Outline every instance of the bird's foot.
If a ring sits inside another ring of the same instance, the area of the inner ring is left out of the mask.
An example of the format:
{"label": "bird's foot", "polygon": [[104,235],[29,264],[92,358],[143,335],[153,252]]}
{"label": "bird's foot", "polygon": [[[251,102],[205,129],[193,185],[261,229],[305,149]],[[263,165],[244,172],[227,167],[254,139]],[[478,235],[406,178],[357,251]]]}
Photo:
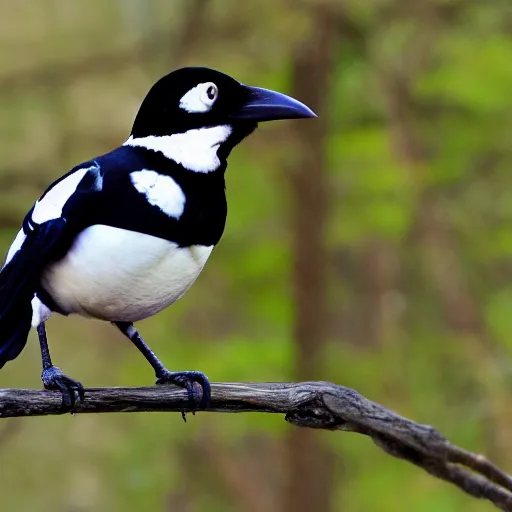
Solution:
{"label": "bird's foot", "polygon": [[49,390],[59,390],[62,395],[62,409],[68,411],[74,408],[76,401],[76,394],[79,400],[84,400],[85,391],[83,385],[79,382],[72,379],[63,373],[61,369],[52,365],[51,367],[44,369],[41,376],[44,387]]}
{"label": "bird's foot", "polygon": [[[174,384],[187,390],[189,399],[194,403],[199,402],[199,408],[203,409],[207,408],[210,402],[211,392],[210,382],[203,372],[195,371],[171,372],[167,370],[160,375],[157,375],[158,378],[155,384]],[[201,391],[197,389],[201,387]]]}

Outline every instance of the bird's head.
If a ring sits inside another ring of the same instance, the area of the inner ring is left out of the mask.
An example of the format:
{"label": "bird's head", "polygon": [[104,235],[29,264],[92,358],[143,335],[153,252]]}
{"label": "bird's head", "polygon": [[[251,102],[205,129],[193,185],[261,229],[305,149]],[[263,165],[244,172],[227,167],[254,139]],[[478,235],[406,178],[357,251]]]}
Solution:
{"label": "bird's head", "polygon": [[180,151],[190,150],[200,152],[212,147],[219,156],[225,158],[233,148],[237,144],[254,130],[259,122],[284,119],[317,117],[307,106],[284,94],[261,88],[244,85],[224,73],[203,67],[188,67],[176,70],[165,76],[155,83],[142,102],[134,123],[130,139],[139,140],[150,138],[155,146],[157,138],[165,139],[168,144],[174,136],[173,144],[181,143]]}

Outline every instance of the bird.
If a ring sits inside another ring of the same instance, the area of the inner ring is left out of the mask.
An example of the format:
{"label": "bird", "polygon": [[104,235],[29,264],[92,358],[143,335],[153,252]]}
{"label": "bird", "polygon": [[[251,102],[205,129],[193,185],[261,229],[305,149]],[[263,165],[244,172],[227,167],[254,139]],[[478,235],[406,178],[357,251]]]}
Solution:
{"label": "bird", "polygon": [[140,105],[128,139],[112,151],[77,165],[50,185],[24,217],[21,228],[9,249],[0,273],[0,369],[23,351],[31,328],[36,329],[41,350],[43,387],[61,393],[63,409],[70,410],[85,396],[85,387],[52,363],[45,324],[53,313],[67,316],[75,314],[112,323],[133,343],[153,368],[157,384],[173,384],[186,389],[189,399],[204,409],[210,404],[211,389],[208,377],[201,371],[169,371],[134,327],[134,323],[157,314],[182,297],[200,274],[223,233],[227,215],[225,176],[228,157],[233,149],[256,129],[259,122],[317,117],[312,110],[294,98],[272,90],[246,85],[219,71],[203,67],[185,67],[170,72],[154,83]]}

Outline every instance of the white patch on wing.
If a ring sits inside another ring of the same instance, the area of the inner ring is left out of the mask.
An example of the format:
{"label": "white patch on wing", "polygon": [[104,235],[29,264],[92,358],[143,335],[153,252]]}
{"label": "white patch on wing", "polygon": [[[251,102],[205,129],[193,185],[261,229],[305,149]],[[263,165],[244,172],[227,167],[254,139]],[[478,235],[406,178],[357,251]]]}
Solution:
{"label": "white patch on wing", "polygon": [[202,83],[189,90],[181,99],[179,105],[180,108],[190,113],[204,113],[210,111],[215,101],[216,97],[210,100],[206,94],[206,90],[213,85],[210,81],[209,83]]}
{"label": "white patch on wing", "polygon": [[163,136],[151,136],[136,138],[131,137],[123,144],[127,146],[142,147],[149,150],[163,153],[164,156],[175,161],[175,162],[192,171],[205,173],[214,171],[219,168],[220,162],[217,153],[220,144],[226,141],[232,132],[231,126],[227,125],[219,125],[219,126],[197,129],[193,129],[186,132]]}
{"label": "white patch on wing", "polygon": [[178,219],[182,215],[185,206],[186,198],[181,188],[174,179],[169,176],[159,174],[156,171],[143,169],[143,170],[132,172],[130,176],[131,181],[137,191],[145,195],[146,199],[150,204],[158,207],[164,213],[169,216]]}
{"label": "white patch on wing", "polygon": [[81,232],[64,258],[48,267],[44,273],[41,282],[44,288],[63,311],[113,321],[125,321],[134,322],[156,314],[180,298],[194,282],[203,268],[214,246],[180,247],[176,244],[157,237],[103,225],[94,225]]}
{"label": "white patch on wing", "polygon": [[76,190],[80,182],[89,169],[79,169],[62,180],[50,189],[42,199],[36,202],[32,215],[32,220],[37,223],[42,223],[53,219],[60,218],[62,214],[62,210],[65,204],[70,197]]}
{"label": "white patch on wing", "polygon": [[[29,229],[33,229],[32,222],[41,223],[52,219],[59,218],[62,214],[62,210],[66,202],[75,190],[83,177],[87,172],[93,170],[96,174],[94,185],[94,190],[101,191],[103,184],[103,178],[100,167],[95,161],[93,167],[78,170],[55,185],[40,201],[36,201],[33,212],[28,224]],[[25,232],[21,229],[11,245],[7,254],[5,262],[2,269],[10,262],[18,250],[20,250],[26,238]]]}
{"label": "white patch on wing", "polygon": [[6,266],[12,259],[18,250],[20,250],[26,238],[26,236],[22,228],[18,233],[10,247],[7,254],[5,262],[2,268]]}
{"label": "white patch on wing", "polygon": [[51,315],[51,311],[35,294],[31,302],[32,306],[32,312],[33,310],[31,325],[35,328],[39,326],[42,323],[49,319]]}

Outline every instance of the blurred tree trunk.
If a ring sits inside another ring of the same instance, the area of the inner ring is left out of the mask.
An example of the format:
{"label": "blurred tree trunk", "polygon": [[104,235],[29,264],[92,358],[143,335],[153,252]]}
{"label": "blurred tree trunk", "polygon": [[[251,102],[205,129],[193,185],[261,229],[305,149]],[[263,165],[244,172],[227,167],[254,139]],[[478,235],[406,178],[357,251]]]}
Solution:
{"label": "blurred tree trunk", "polygon": [[[293,82],[292,95],[303,101],[319,115],[319,119],[293,123],[297,159],[289,177],[292,199],[291,217],[293,268],[293,283],[295,314],[293,333],[296,345],[295,380],[312,380],[321,377],[320,365],[328,330],[327,291],[327,271],[328,261],[324,237],[328,205],[325,148],[330,85],[329,80],[334,61],[340,29],[339,13],[318,5],[312,15],[312,26],[296,52],[293,63]],[[287,456],[288,470],[283,510],[293,512],[317,510],[328,511],[331,507],[332,473],[332,461],[326,447],[322,444],[316,431],[303,429],[290,429],[287,441]]]}
{"label": "blurred tree trunk", "polygon": [[[255,457],[247,448],[251,440],[244,439],[244,446],[235,448],[229,447],[219,441],[219,436],[215,434],[215,429],[210,426],[203,429],[200,437],[196,443],[197,458],[203,458],[213,484],[214,489],[224,491],[229,497],[234,509],[246,512],[274,512],[278,510],[271,494],[269,474],[259,470],[258,466],[265,453],[257,453]],[[266,441],[261,439],[262,445]]]}
{"label": "blurred tree trunk", "polygon": [[399,256],[394,245],[381,238],[374,236],[367,239],[362,247],[357,253],[358,265],[356,274],[356,301],[354,330],[357,335],[350,339],[358,346],[375,347],[384,346],[396,342],[400,335],[403,309],[401,305],[399,286]]}
{"label": "blurred tree trunk", "polygon": [[[497,345],[487,325],[481,308],[461,265],[459,252],[450,221],[436,192],[428,183],[427,176],[429,162],[428,147],[421,134],[420,125],[421,113],[414,101],[412,86],[416,77],[427,69],[431,54],[433,41],[451,20],[444,18],[438,6],[430,2],[417,2],[412,12],[417,28],[415,38],[410,45],[409,58],[403,60],[403,65],[397,69],[383,70],[381,77],[388,110],[388,116],[394,152],[409,174],[419,198],[414,229],[412,234],[421,250],[425,269],[438,295],[446,327],[461,337],[468,351],[472,351],[482,367],[496,356]],[[509,445],[508,428],[505,434],[497,427],[507,421],[500,421],[500,409],[487,414],[485,428],[491,434],[487,436],[488,451],[497,461]],[[492,365],[490,372],[496,371]]]}
{"label": "blurred tree trunk", "polygon": [[398,69],[383,69],[381,77],[388,108],[388,116],[393,146],[396,155],[406,168],[419,196],[417,215],[414,234],[422,248],[425,267],[439,296],[445,318],[446,325],[455,332],[468,335],[479,341],[481,348],[489,345],[491,340],[476,300],[461,269],[456,246],[447,217],[437,195],[426,182],[427,167],[429,163],[428,150],[420,135],[418,123],[420,116],[413,99],[411,86],[417,76],[426,70],[429,62],[433,39],[438,35],[443,21],[433,4],[429,2],[417,2],[412,13],[417,27],[415,39],[411,42],[408,54]]}
{"label": "blurred tree trunk", "polygon": [[[428,162],[426,147],[417,129],[419,115],[413,104],[408,80],[398,74],[389,74],[385,84],[385,92],[387,97],[389,118],[394,148],[398,159],[403,163],[416,187],[419,198],[414,229],[412,234],[422,252],[423,264],[438,296],[445,324],[449,330],[460,336],[464,341],[465,349],[473,352],[475,359],[479,359],[482,367],[493,357],[497,347],[480,308],[476,297],[461,267],[458,248],[452,232],[450,222],[436,193],[426,184],[424,175]],[[490,433],[487,437],[488,446],[487,450],[497,461],[509,445],[509,429],[504,432],[497,427],[503,423],[498,419],[503,412],[493,410],[485,417],[485,429]]]}

